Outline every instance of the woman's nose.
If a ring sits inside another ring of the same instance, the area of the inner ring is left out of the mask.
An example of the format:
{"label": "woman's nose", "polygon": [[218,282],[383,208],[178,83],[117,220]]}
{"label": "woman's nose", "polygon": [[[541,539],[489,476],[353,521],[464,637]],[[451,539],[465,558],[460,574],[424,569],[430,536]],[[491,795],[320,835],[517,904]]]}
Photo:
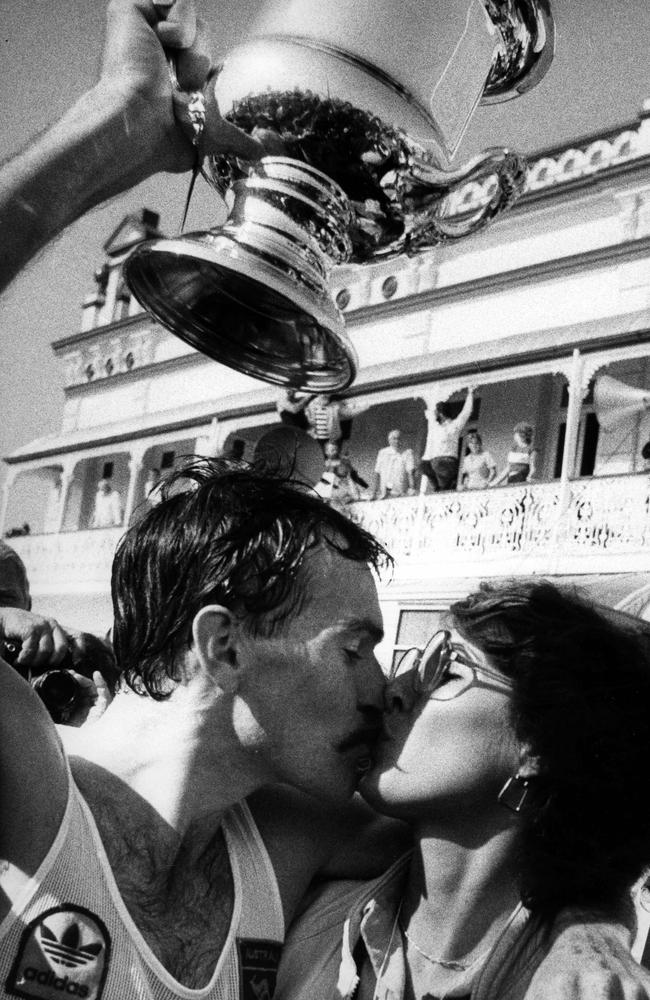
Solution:
{"label": "woman's nose", "polygon": [[384,692],[384,710],[388,713],[410,711],[417,697],[417,672],[421,651],[415,649],[408,652],[402,661],[398,674],[387,685]]}

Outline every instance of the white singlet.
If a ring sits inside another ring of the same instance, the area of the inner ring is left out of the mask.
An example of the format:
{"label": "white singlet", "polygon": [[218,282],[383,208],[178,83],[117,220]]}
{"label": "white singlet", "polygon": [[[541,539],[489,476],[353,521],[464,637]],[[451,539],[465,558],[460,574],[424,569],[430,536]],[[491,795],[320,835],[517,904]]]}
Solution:
{"label": "white singlet", "polygon": [[12,909],[0,926],[0,997],[68,1000],[71,996],[87,1000],[272,1000],[285,928],[281,900],[269,856],[246,804],[235,805],[222,819],[234,885],[234,907],[227,939],[208,986],[194,990],[181,985],[161,965],[138,930],[121,897],[90,809],[70,776],[66,811],[53,844],[33,879],[15,871],[0,873],[0,884],[12,901]]}

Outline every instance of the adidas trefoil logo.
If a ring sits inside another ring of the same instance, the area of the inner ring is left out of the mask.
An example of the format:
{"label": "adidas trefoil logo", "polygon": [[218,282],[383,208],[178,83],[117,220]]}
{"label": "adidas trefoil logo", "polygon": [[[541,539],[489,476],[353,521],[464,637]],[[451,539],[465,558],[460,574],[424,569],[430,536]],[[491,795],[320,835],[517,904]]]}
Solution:
{"label": "adidas trefoil logo", "polygon": [[77,968],[85,966],[96,959],[101,952],[103,947],[102,942],[94,942],[80,946],[81,936],[79,925],[73,921],[63,932],[59,940],[54,931],[44,923],[40,926],[40,944],[43,951],[54,964],[67,968]]}

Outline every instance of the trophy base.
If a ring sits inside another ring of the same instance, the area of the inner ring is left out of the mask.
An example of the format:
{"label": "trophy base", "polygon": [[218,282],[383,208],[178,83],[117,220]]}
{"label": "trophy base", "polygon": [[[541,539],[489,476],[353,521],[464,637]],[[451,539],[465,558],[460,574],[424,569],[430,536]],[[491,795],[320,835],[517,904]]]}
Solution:
{"label": "trophy base", "polygon": [[231,232],[220,231],[189,234],[182,238],[147,241],[136,248],[125,264],[126,278],[134,295],[161,324],[202,353],[244,374],[275,384],[315,393],[340,391],[350,385],[357,374],[357,357],[346,333],[341,314],[332,301],[327,288],[308,287],[281,259],[275,260],[238,242],[234,226]]}

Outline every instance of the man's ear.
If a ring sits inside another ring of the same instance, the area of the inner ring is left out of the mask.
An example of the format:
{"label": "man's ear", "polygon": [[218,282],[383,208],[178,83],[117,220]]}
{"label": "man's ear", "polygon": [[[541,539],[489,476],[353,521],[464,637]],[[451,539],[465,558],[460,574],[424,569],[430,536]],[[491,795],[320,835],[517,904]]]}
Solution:
{"label": "man's ear", "polygon": [[192,637],[195,654],[202,667],[219,679],[219,683],[228,690],[236,688],[238,668],[235,634],[235,622],[231,611],[224,606],[214,604],[203,607],[194,618],[192,625]]}

